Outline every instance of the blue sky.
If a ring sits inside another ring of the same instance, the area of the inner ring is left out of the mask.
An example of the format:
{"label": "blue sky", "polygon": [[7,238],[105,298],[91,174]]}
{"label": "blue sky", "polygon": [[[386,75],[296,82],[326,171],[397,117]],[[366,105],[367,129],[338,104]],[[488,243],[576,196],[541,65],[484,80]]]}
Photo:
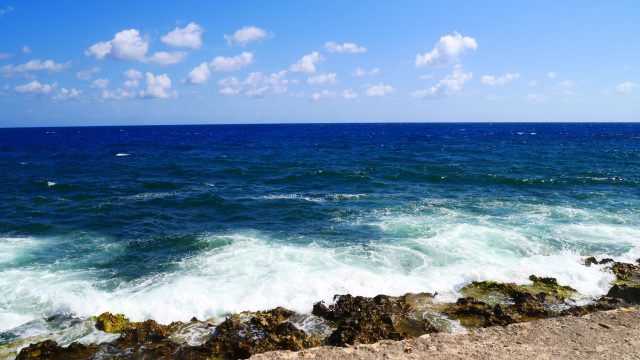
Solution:
{"label": "blue sky", "polygon": [[0,126],[105,125],[140,124],[426,121],[640,121],[640,27],[640,1],[460,1],[438,2],[416,1],[228,1],[137,2],[129,1],[0,1]]}

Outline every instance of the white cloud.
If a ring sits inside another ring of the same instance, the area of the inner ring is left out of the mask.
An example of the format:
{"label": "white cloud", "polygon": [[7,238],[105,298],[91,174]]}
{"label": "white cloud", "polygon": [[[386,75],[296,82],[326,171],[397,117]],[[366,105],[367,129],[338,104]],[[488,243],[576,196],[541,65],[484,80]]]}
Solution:
{"label": "white cloud", "polygon": [[293,82],[285,78],[287,71],[283,70],[269,75],[266,75],[260,72],[252,72],[242,81],[235,77],[230,77],[219,80],[218,84],[220,87],[220,93],[224,95],[243,95],[251,97],[261,98],[273,94],[281,94],[288,91],[288,85]]}
{"label": "white cloud", "polygon": [[253,54],[249,52],[245,52],[233,57],[228,57],[218,56],[213,59],[209,65],[212,71],[225,72],[235,71],[240,69],[249,65],[253,62]]}
{"label": "white cloud", "polygon": [[32,53],[32,52],[31,48],[27,45],[23,45],[21,51],[23,55],[31,55]]}
{"label": "white cloud", "polygon": [[78,90],[74,88],[69,89],[63,88],[62,88],[58,94],[53,97],[53,100],[58,101],[60,101],[73,100],[78,98],[82,92],[82,90]]}
{"label": "white cloud", "polygon": [[358,53],[363,53],[367,51],[366,47],[360,46],[353,43],[347,43],[339,44],[332,41],[328,41],[330,42],[326,42],[324,46],[327,51],[331,52],[346,53],[351,53],[353,54]]}
{"label": "white cloud", "polygon": [[177,96],[175,92],[171,91],[171,81],[169,77],[165,74],[154,76],[152,73],[148,72],[145,74],[146,78],[147,89],[140,92],[140,97],[145,98],[154,98],[165,99]]}
{"label": "white cloud", "polygon": [[236,44],[243,46],[252,42],[259,41],[266,39],[269,35],[266,30],[253,26],[246,26],[242,28],[235,31],[233,35],[224,35],[225,39],[229,45]]}
{"label": "white cloud", "polygon": [[545,98],[544,94],[541,94],[531,93],[526,96],[526,100],[532,102],[541,102],[545,100]]}
{"label": "white cloud", "polygon": [[528,82],[528,86],[531,87],[535,87],[539,84],[538,81],[532,80]]}
{"label": "white cloud", "polygon": [[69,67],[70,63],[57,63],[52,60],[46,60],[44,61],[37,59],[31,60],[26,63],[15,66],[10,64],[0,67],[0,76],[6,77],[10,77],[18,75],[23,75],[32,72],[45,71],[49,73],[56,73],[61,72],[65,70]]}
{"label": "white cloud", "polygon": [[337,83],[337,74],[335,73],[326,73],[322,74],[318,74],[318,75],[311,76],[306,80],[310,84],[316,85],[329,84],[333,84]]}
{"label": "white cloud", "polygon": [[337,93],[326,90],[323,90],[319,92],[315,92],[310,95],[310,99],[315,102],[324,99],[331,98],[335,98]]}
{"label": "white cloud", "polygon": [[94,81],[93,82],[91,86],[93,88],[100,89],[104,89],[108,86],[109,82],[109,80],[105,78],[103,79],[97,79]]}
{"label": "white cloud", "polygon": [[421,54],[416,55],[415,65],[418,67],[429,66],[443,66],[458,62],[460,56],[468,50],[476,50],[478,45],[475,39],[470,37],[464,37],[456,32],[452,35],[446,35],[441,37],[432,50],[427,53],[420,55]]}
{"label": "white cloud", "polygon": [[379,69],[378,68],[374,68],[370,70],[368,70],[358,67],[352,73],[352,75],[357,77],[370,76],[376,75],[379,73]]}
{"label": "white cloud", "polygon": [[208,80],[210,75],[210,71],[208,63],[204,62],[192,69],[188,74],[185,80],[186,83],[191,84],[205,84]]}
{"label": "white cloud", "polygon": [[140,71],[133,69],[128,69],[128,70],[124,72],[124,76],[128,79],[124,81],[123,85],[128,88],[131,88],[138,87],[139,83],[139,81],[142,77],[142,73]]}
{"label": "white cloud", "polygon": [[161,37],[161,41],[170,46],[175,47],[185,47],[190,48],[197,49],[201,47],[202,43],[201,37],[203,30],[198,24],[192,22],[183,28],[176,27],[174,30],[165,35]]}
{"label": "white cloud", "polygon": [[161,66],[177,64],[186,58],[187,54],[186,52],[156,52],[150,57],[145,60],[155,65],[161,65]]}
{"label": "white cloud", "polygon": [[506,84],[512,81],[520,78],[520,73],[505,73],[504,75],[496,77],[496,76],[485,75],[481,77],[481,83],[486,85],[495,86],[501,86]]}
{"label": "white cloud", "polygon": [[312,73],[316,73],[316,64],[324,60],[320,53],[316,51],[312,52],[312,53],[305,55],[295,64],[291,65],[290,70],[293,72]]}
{"label": "white cloud", "polygon": [[7,59],[11,58],[13,55],[14,54],[8,53],[1,53],[0,51],[0,60]]}
{"label": "white cloud", "polygon": [[471,80],[473,76],[472,73],[466,73],[458,68],[441,80],[435,85],[427,89],[416,91],[411,93],[410,96],[414,98],[433,98],[445,96],[452,96],[458,94],[461,90],[465,82]]}
{"label": "white cloud", "polygon": [[546,75],[548,78],[553,79],[557,78],[558,75],[560,75],[556,72],[548,72]]}
{"label": "white cloud", "polygon": [[616,86],[616,91],[619,93],[627,93],[631,92],[634,88],[638,87],[640,85],[638,83],[630,82],[625,82]]}
{"label": "white cloud", "polygon": [[148,50],[149,44],[148,40],[141,37],[138,29],[127,29],[116,33],[113,39],[103,42],[99,42],[89,47],[85,52],[85,56],[93,56],[99,59],[109,58],[123,60],[144,61]]}
{"label": "white cloud", "polygon": [[566,80],[557,84],[557,89],[556,93],[559,95],[567,97],[568,96],[572,96],[575,94],[573,88],[574,88],[574,84],[572,81]]}
{"label": "white cloud", "polygon": [[136,95],[135,94],[122,89],[118,89],[114,91],[103,91],[101,96],[102,100],[119,100],[128,99],[136,97]]}
{"label": "white cloud", "polygon": [[56,86],[56,84],[45,84],[34,80],[26,84],[20,85],[14,88],[16,92],[28,95],[36,96],[39,95],[48,95]]}
{"label": "white cloud", "polygon": [[80,80],[86,81],[92,79],[93,75],[98,73],[102,70],[98,67],[93,67],[93,68],[86,70],[80,71],[76,73],[76,78]]}
{"label": "white cloud", "polygon": [[345,99],[349,100],[358,98],[359,96],[357,93],[350,89],[348,89],[343,91],[342,90],[341,96]]}
{"label": "white cloud", "polygon": [[365,94],[366,95],[371,97],[376,96],[383,96],[387,94],[388,93],[394,92],[396,90],[391,86],[380,83],[380,84],[370,86],[366,89]]}

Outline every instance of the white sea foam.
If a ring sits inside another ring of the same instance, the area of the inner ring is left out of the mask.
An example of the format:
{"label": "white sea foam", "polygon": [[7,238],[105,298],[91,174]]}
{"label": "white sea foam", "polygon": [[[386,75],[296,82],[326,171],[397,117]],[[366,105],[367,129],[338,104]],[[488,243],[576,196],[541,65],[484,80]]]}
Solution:
{"label": "white sea foam", "polygon": [[48,181],[47,180],[47,185],[48,187],[52,187],[56,185],[56,182]]}
{"label": "white sea foam", "polygon": [[117,157],[126,157],[131,155],[127,153],[126,153],[118,153],[114,155]]}

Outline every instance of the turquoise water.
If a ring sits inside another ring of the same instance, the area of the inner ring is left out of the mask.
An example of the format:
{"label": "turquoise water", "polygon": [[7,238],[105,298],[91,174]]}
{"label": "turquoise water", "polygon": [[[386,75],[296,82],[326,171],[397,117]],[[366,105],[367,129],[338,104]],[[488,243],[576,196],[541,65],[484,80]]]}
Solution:
{"label": "turquoise water", "polygon": [[[329,124],[321,125],[257,125],[0,129],[0,343],[48,332],[69,325],[69,319],[83,319],[105,311],[122,312],[135,321],[150,318],[163,322],[223,316],[231,312],[284,306],[308,314],[314,302],[342,293],[369,295],[435,290],[443,301],[455,298],[460,287],[472,280],[499,280],[526,283],[530,274],[556,277],[589,297],[606,292],[611,276],[596,267],[583,267],[579,260],[587,255],[608,256],[630,261],[640,257],[640,124]],[[82,330],[68,339],[87,335]]]}

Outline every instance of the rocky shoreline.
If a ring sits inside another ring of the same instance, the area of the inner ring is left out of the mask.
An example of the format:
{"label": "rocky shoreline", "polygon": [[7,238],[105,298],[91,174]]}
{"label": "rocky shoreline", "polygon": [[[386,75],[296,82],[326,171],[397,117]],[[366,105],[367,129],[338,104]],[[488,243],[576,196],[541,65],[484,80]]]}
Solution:
{"label": "rocky shoreline", "polygon": [[[95,328],[108,333],[120,334],[118,338],[110,342],[86,345],[76,342],[64,347],[51,340],[37,342],[21,349],[16,359],[234,359],[248,358],[256,354],[281,350],[298,351],[323,345],[341,347],[357,344],[372,344],[380,341],[416,339],[427,334],[450,333],[455,323],[467,329],[498,327],[535,320],[568,316],[581,316],[598,311],[623,308],[640,303],[640,265],[616,262],[611,259],[598,260],[592,257],[585,260],[585,266],[603,265],[603,271],[611,271],[617,278],[607,294],[584,305],[578,305],[572,300],[581,294],[566,284],[558,284],[555,278],[532,276],[530,286],[490,281],[474,282],[459,290],[463,296],[454,303],[435,302],[435,293],[410,293],[400,296],[379,295],[373,298],[349,295],[336,295],[332,304],[314,303],[312,314],[317,323],[314,331],[307,332],[295,326],[293,321],[301,315],[280,307],[271,310],[233,314],[217,325],[193,318],[190,322],[176,322],[166,325],[159,324],[153,320],[130,322],[121,314],[104,313],[95,318]],[[198,344],[191,344],[175,334],[200,333]]]}

